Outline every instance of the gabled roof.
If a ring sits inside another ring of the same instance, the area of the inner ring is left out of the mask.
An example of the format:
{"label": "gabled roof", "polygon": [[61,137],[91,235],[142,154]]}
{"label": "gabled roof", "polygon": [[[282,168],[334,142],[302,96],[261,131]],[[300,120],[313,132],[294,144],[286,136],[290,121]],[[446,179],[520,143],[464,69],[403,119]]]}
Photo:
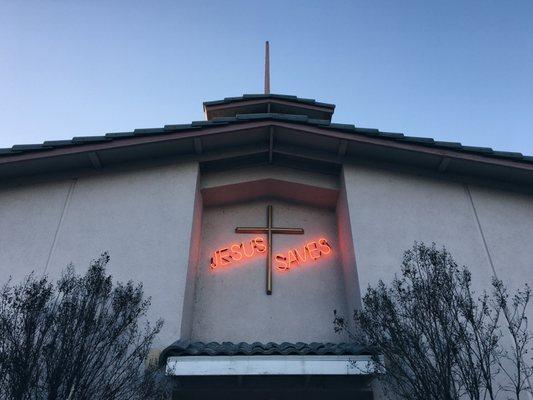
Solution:
{"label": "gabled roof", "polygon": [[0,157],[4,158],[9,156],[48,151],[54,149],[80,147],[96,143],[108,143],[128,138],[145,137],[159,135],[165,135],[178,132],[199,131],[211,127],[242,123],[253,121],[282,121],[313,126],[329,130],[350,133],[355,133],[370,137],[381,138],[392,141],[419,145],[425,147],[448,149],[464,153],[481,155],[493,158],[505,159],[533,164],[533,156],[527,156],[517,152],[498,151],[488,147],[465,146],[458,142],[439,141],[432,138],[408,136],[402,133],[384,132],[377,129],[357,127],[351,124],[332,123],[326,120],[316,120],[303,115],[293,115],[268,113],[248,114],[231,117],[216,118],[209,121],[195,121],[189,124],[166,125],[161,128],[143,128],[125,132],[115,132],[97,136],[80,136],[67,140],[56,140],[46,141],[41,144],[25,144],[15,145],[10,148],[0,148]]}
{"label": "gabled roof", "polygon": [[300,98],[296,96],[292,95],[274,94],[244,94],[243,96],[233,97],[227,97],[222,100],[208,101],[203,103],[204,107],[207,107],[216,105],[227,104],[249,100],[254,100],[258,99],[263,100],[270,99],[275,99],[298,103],[310,105],[314,105],[326,108],[334,109],[335,105],[334,104],[319,102],[313,99],[305,98]]}
{"label": "gabled roof", "polygon": [[[69,140],[47,141],[41,144],[16,145],[10,148],[0,150],[0,177],[11,177],[80,168],[97,168],[122,162],[160,157],[180,157],[198,160],[204,168],[227,166],[245,163],[299,163],[299,167],[320,169],[327,173],[335,173],[344,162],[368,160],[393,164],[405,164],[434,171],[473,176],[517,184],[533,184],[533,157],[513,152],[498,151],[485,147],[464,146],[459,143],[442,141],[359,127],[349,124],[333,123],[329,120],[312,118],[307,115],[262,112],[250,114],[240,114],[184,124],[166,125],[160,128],[138,129],[128,132],[116,132],[98,136],[75,137]],[[243,99],[247,101],[279,99],[280,95],[256,95],[246,97],[222,100],[224,104],[238,104]],[[305,104],[315,101],[282,95],[291,98],[292,103]]]}
{"label": "gabled roof", "polygon": [[335,105],[331,104],[318,102],[313,99],[299,98],[294,96],[275,94],[246,94],[240,97],[231,97],[216,101],[205,102],[203,103],[205,115],[207,120],[222,117],[234,117],[239,114],[268,113],[273,113],[299,115],[305,115],[311,118],[318,119],[322,119],[330,121],[334,112]]}

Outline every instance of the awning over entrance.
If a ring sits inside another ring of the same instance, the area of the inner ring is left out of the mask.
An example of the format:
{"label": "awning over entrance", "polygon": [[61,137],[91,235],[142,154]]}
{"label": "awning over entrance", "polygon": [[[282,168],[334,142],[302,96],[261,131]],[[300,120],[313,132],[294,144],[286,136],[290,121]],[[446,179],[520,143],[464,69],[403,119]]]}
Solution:
{"label": "awning over entrance", "polygon": [[251,343],[210,343],[178,341],[164,350],[160,357],[160,363],[166,366],[166,372],[177,380],[176,398],[197,398],[238,399],[242,398],[269,399],[301,398],[312,399],[333,398],[372,399],[372,392],[369,386],[370,378],[375,371],[375,367],[367,350],[362,346],[351,343]]}
{"label": "awning over entrance", "polygon": [[270,342],[265,344],[258,342],[250,343],[242,342],[238,343],[228,342],[211,342],[207,343],[201,342],[194,342],[179,340],[164,349],[160,356],[160,362],[166,362],[167,358],[173,356],[183,357],[192,356],[255,356],[278,355],[287,356],[292,355],[305,356],[309,355],[320,356],[337,356],[348,355],[352,356],[369,355],[368,349],[356,343],[321,343],[319,342],[307,343],[300,342],[296,343],[287,343],[289,342],[278,343]]}

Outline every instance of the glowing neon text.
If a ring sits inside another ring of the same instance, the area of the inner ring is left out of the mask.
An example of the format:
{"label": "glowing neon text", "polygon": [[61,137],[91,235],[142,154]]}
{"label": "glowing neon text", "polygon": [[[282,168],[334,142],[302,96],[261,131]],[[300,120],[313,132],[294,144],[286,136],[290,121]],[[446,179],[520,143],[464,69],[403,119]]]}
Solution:
{"label": "glowing neon text", "polygon": [[300,250],[296,249],[290,250],[285,254],[281,253],[276,254],[274,258],[275,262],[275,267],[280,271],[286,271],[290,270],[292,266],[301,264],[310,261],[316,261],[324,255],[330,254],[332,250],[331,246],[325,238],[321,238],[316,241],[309,242]]}
{"label": "glowing neon text", "polygon": [[228,247],[222,248],[214,252],[210,261],[210,267],[213,269],[226,266],[233,262],[253,257],[255,253],[264,253],[268,249],[264,239],[260,237],[258,237],[251,240],[247,243],[232,244]]}
{"label": "glowing neon text", "polygon": [[[235,243],[219,249],[212,254],[210,261],[210,269],[216,269],[222,267],[226,267],[236,262],[248,259],[267,252],[267,245],[265,239],[257,237],[247,242]],[[332,253],[332,248],[326,238],[319,238],[321,239],[309,242],[299,249],[295,248],[290,250],[285,253],[278,253],[273,257],[276,269],[280,271],[287,271],[294,267],[311,261],[315,261],[325,255]]]}

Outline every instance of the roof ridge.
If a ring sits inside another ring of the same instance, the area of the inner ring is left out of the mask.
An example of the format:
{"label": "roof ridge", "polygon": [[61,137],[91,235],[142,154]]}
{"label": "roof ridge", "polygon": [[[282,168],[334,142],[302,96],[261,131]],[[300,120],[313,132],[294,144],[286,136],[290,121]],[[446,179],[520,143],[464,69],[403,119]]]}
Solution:
{"label": "roof ridge", "polygon": [[206,101],[202,103],[204,107],[208,106],[214,106],[223,104],[227,104],[235,102],[240,102],[249,100],[266,99],[276,99],[283,100],[300,103],[304,103],[316,106],[334,109],[336,107],[335,104],[316,101],[315,99],[309,98],[304,98],[298,97],[294,95],[274,94],[244,94],[240,96],[226,97],[221,100]]}
{"label": "roof ridge", "polygon": [[377,129],[358,127],[352,124],[333,123],[327,120],[319,120],[310,118],[304,115],[269,113],[257,113],[255,114],[238,114],[234,117],[222,117],[207,121],[193,121],[188,124],[165,125],[159,128],[142,128],[127,132],[115,132],[94,136],[78,136],[65,140],[48,140],[40,144],[16,144],[9,148],[0,148],[0,157],[35,152],[43,152],[61,147],[78,146],[100,142],[109,142],[126,138],[156,135],[161,135],[183,131],[200,129],[232,123],[241,123],[256,120],[273,120],[307,124],[323,128],[381,138],[389,140],[413,143],[418,145],[448,149],[469,153],[524,162],[533,163],[533,156],[528,156],[518,152],[495,150],[489,147],[466,146],[458,142],[441,141],[430,138],[407,136],[402,133],[382,132]]}

